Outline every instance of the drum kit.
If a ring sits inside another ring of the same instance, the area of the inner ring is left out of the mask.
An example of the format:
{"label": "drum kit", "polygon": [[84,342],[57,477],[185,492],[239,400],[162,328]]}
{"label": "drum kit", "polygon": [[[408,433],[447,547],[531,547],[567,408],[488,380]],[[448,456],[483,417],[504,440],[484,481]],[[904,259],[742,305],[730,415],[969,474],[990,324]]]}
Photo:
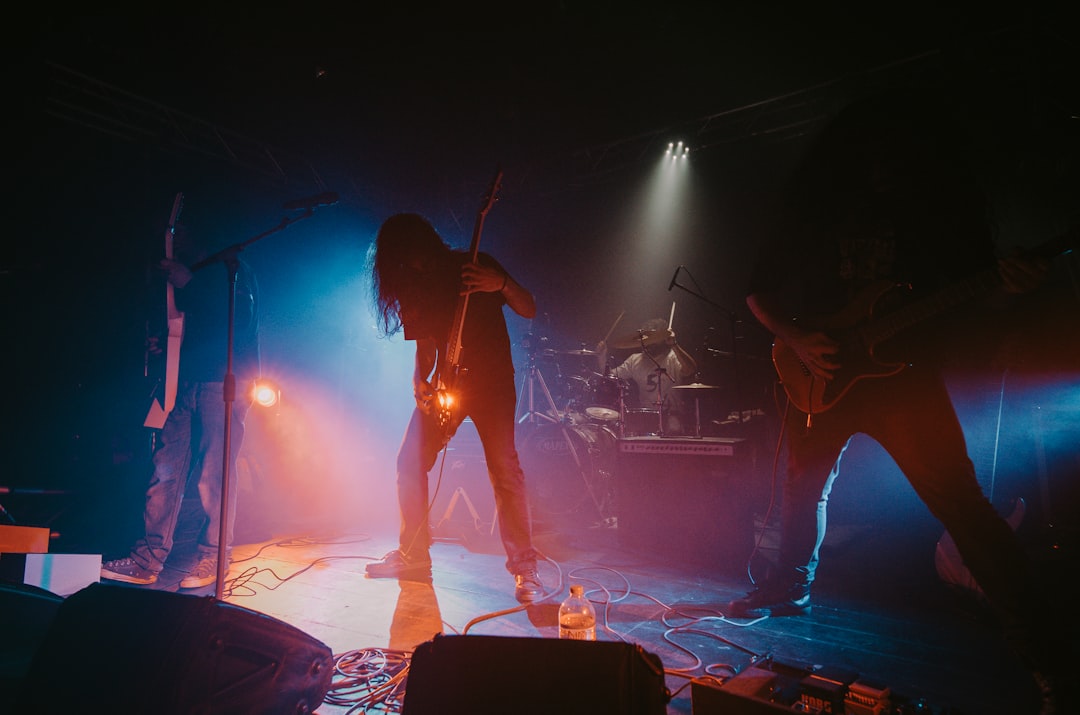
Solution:
{"label": "drum kit", "polygon": [[[630,437],[701,437],[701,400],[719,393],[720,387],[698,383],[670,387],[694,399],[693,434],[668,434],[663,406],[637,406],[631,383],[613,376],[607,369],[601,374],[597,352],[584,347],[568,350],[557,350],[546,347],[546,341],[529,333],[523,341],[528,361],[521,377],[517,413],[521,458],[530,480],[533,502],[543,512],[560,515],[575,512],[590,498],[603,520],[612,518],[614,461],[618,440]],[[639,331],[609,344],[614,349],[636,350],[666,336],[665,331]]]}
{"label": "drum kit", "polygon": [[[598,352],[584,347],[567,350],[558,350],[545,347],[546,339],[537,340],[529,333],[522,343],[527,351],[527,363],[520,386],[518,402],[518,424],[591,424],[609,429],[620,438],[643,436],[701,437],[701,400],[713,397],[721,391],[721,387],[698,382],[674,385],[670,389],[695,402],[693,433],[670,434],[665,428],[663,405],[639,405],[634,397],[632,384],[611,374],[609,369],[598,373]],[[612,341],[609,346],[614,349],[631,350],[642,349],[665,339],[666,331],[638,331],[631,335]]]}

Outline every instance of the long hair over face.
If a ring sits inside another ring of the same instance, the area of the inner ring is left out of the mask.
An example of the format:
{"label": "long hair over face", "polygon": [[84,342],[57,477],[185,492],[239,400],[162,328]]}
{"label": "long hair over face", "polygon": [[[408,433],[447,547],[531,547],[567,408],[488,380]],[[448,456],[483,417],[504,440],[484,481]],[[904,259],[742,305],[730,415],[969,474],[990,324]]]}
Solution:
{"label": "long hair over face", "polygon": [[450,248],[427,220],[418,214],[400,213],[390,217],[382,224],[368,253],[373,305],[380,334],[389,337],[402,329],[401,305],[403,301],[424,287],[421,271],[450,252]]}

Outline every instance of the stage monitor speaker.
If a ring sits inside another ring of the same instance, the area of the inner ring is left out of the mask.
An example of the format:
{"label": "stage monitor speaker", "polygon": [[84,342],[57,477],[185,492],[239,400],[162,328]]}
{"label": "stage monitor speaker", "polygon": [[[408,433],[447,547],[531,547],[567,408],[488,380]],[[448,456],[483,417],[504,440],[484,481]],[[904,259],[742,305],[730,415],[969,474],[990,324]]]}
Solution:
{"label": "stage monitor speaker", "polygon": [[661,659],[636,645],[620,642],[586,641],[496,636],[440,635],[414,649],[409,668],[402,715],[446,715],[453,712],[474,715],[632,715],[664,715],[671,696],[666,687]]}
{"label": "stage monitor speaker", "polygon": [[752,549],[753,533],[752,474],[744,440],[736,438],[699,438],[632,437],[619,440],[615,474],[618,540],[625,547],[664,556],[674,561],[705,564],[716,571],[732,575],[743,574]]}
{"label": "stage monitor speaker", "polygon": [[287,713],[293,715],[313,712],[323,702],[333,675],[333,654],[327,645],[290,625],[260,613],[203,596],[95,583],[65,599],[38,649],[16,698],[18,713],[121,712],[159,715]]}
{"label": "stage monitor speaker", "polygon": [[[3,616],[3,629],[0,635],[0,693],[8,694],[13,692],[29,671],[34,655],[47,633],[63,601],[61,596],[34,585],[0,580],[0,612]],[[6,712],[4,701],[8,695],[0,696],[0,713]]]}

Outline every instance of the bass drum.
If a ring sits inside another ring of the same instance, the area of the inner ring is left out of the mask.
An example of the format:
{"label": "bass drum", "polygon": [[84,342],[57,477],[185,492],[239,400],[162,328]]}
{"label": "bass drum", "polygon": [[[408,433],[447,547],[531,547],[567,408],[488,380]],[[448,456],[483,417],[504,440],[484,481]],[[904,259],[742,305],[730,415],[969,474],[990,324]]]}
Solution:
{"label": "bass drum", "polygon": [[558,516],[578,513],[584,509],[592,509],[605,519],[613,515],[607,513],[612,505],[614,465],[618,438],[605,426],[590,424],[558,424],[552,423],[535,427],[523,440],[519,453],[534,515]]}

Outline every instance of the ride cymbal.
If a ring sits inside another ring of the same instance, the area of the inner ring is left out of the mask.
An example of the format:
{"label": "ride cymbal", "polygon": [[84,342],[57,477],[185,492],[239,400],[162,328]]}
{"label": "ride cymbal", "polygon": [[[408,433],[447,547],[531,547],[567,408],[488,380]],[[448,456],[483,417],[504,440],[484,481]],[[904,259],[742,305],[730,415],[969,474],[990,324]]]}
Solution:
{"label": "ride cymbal", "polygon": [[676,385],[668,389],[675,390],[719,390],[723,389],[722,387],[703,384],[701,383],[689,383],[691,384]]}

